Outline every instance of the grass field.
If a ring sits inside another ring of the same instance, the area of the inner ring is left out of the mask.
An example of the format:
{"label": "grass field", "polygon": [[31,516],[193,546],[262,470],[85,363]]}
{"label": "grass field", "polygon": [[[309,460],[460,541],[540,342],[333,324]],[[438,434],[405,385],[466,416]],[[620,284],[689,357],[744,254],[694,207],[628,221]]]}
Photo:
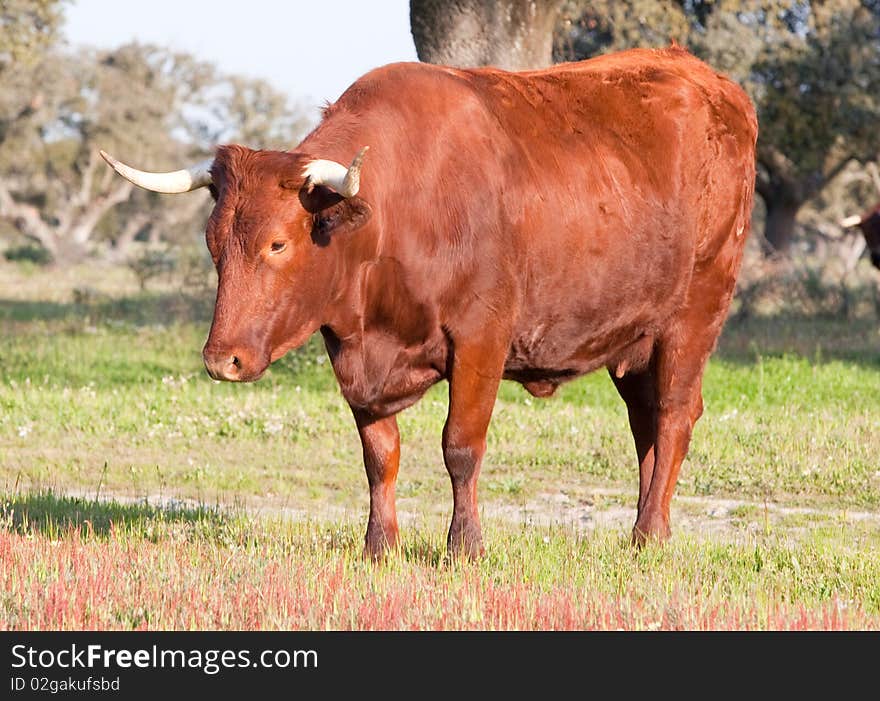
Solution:
{"label": "grass field", "polygon": [[672,505],[673,539],[666,547],[633,552],[629,546],[638,474],[623,404],[604,372],[576,380],[549,400],[536,400],[515,384],[502,384],[479,486],[488,556],[479,563],[446,563],[443,555],[452,499],[439,448],[447,385],[437,386],[418,404],[401,415],[402,455],[398,492],[404,550],[379,566],[360,561],[368,499],[356,430],[317,340],[275,364],[260,382],[248,385],[215,384],[204,372],[199,355],[210,321],[211,300],[160,288],[145,294],[119,269],[83,269],[51,274],[0,264],[0,335],[3,352],[0,394],[0,629],[350,628],[880,629],[880,322],[864,319],[754,319],[728,325],[704,380],[705,414],[698,424]]}

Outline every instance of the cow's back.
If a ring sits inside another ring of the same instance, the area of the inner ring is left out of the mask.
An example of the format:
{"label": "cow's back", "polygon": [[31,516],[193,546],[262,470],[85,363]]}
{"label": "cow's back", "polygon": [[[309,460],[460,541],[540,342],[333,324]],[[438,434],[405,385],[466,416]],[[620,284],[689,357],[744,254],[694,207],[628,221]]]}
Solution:
{"label": "cow's back", "polygon": [[[468,70],[422,64],[392,64],[366,75],[329,109],[324,123],[303,145],[343,162],[359,145],[370,144],[370,162],[383,181],[372,180],[367,166],[362,182],[362,195],[373,204],[377,257],[395,260],[398,296],[422,307],[439,327],[455,328],[456,315],[473,314],[474,305],[484,307],[488,323],[512,323],[511,368],[548,369],[574,375],[599,367],[620,347],[657,328],[683,303],[693,269],[729,246],[742,249],[735,232],[747,223],[754,177],[755,115],[744,91],[680,48],[661,50],[633,50],[536,71],[511,73],[490,68]],[[334,118],[346,111],[351,119]]]}

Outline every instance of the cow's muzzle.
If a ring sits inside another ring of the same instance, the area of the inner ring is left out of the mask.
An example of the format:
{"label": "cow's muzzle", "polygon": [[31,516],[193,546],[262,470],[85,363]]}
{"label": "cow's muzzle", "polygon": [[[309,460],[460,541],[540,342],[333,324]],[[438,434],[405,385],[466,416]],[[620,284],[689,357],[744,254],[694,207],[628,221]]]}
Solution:
{"label": "cow's muzzle", "polygon": [[256,368],[257,364],[249,361],[249,355],[243,351],[234,349],[213,347],[206,345],[202,355],[207,372],[213,379],[226,381],[241,382],[253,381],[259,378],[265,370],[265,363]]}
{"label": "cow's muzzle", "polygon": [[880,251],[872,250],[870,253],[870,260],[874,267],[880,269]]}

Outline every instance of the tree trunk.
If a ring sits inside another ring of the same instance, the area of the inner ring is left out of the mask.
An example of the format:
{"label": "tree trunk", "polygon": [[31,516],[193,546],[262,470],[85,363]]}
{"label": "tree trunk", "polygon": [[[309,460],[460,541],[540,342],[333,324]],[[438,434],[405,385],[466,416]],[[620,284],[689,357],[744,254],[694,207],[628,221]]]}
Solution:
{"label": "tree trunk", "polygon": [[75,197],[71,198],[66,209],[56,213],[57,220],[54,224],[46,221],[38,208],[30,204],[16,200],[4,182],[0,179],[0,218],[10,221],[22,235],[38,243],[49,252],[55,262],[60,264],[77,262],[86,256],[96,225],[108,210],[128,199],[133,189],[131,182],[123,181],[110,190],[94,196],[82,203]]}
{"label": "tree trunk", "polygon": [[553,29],[562,4],[561,0],[410,0],[410,25],[418,57],[422,62],[469,67],[490,65],[510,70],[546,67],[552,64]]}
{"label": "tree trunk", "polygon": [[799,174],[796,166],[787,156],[771,144],[762,144],[759,138],[758,149],[758,168],[756,176],[755,189],[765,204],[766,214],[762,249],[765,255],[787,254],[796,233],[796,216],[803,204],[821,188],[822,177],[806,177]]}
{"label": "tree trunk", "polygon": [[765,240],[769,247],[768,253],[787,253],[794,236],[796,223],[796,216],[802,204],[785,201],[765,200],[766,210],[766,218],[764,234]]}
{"label": "tree trunk", "polygon": [[58,240],[52,228],[43,220],[37,207],[27,203],[17,202],[2,180],[0,180],[0,218],[7,220],[25,237],[40,244],[55,260],[59,252]]}

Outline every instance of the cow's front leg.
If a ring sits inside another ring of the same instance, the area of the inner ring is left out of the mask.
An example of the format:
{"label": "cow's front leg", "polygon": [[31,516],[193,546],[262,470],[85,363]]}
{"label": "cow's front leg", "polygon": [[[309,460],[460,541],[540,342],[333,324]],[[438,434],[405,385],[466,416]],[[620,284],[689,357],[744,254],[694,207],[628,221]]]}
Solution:
{"label": "cow's front leg", "polygon": [[395,502],[395,489],[399,466],[400,450],[399,430],[395,416],[377,418],[362,410],[352,408],[363,448],[363,456],[370,492],[370,510],[365,538],[364,555],[375,560],[381,558],[388,549],[396,547],[398,543],[398,527]]}
{"label": "cow's front leg", "polygon": [[456,346],[450,380],[449,412],[443,433],[443,451],[445,464],[451,479],[454,505],[447,543],[448,553],[452,558],[462,554],[473,559],[484,553],[477,503],[477,484],[482,460],[486,447],[486,437],[503,369],[503,358],[489,348]]}

